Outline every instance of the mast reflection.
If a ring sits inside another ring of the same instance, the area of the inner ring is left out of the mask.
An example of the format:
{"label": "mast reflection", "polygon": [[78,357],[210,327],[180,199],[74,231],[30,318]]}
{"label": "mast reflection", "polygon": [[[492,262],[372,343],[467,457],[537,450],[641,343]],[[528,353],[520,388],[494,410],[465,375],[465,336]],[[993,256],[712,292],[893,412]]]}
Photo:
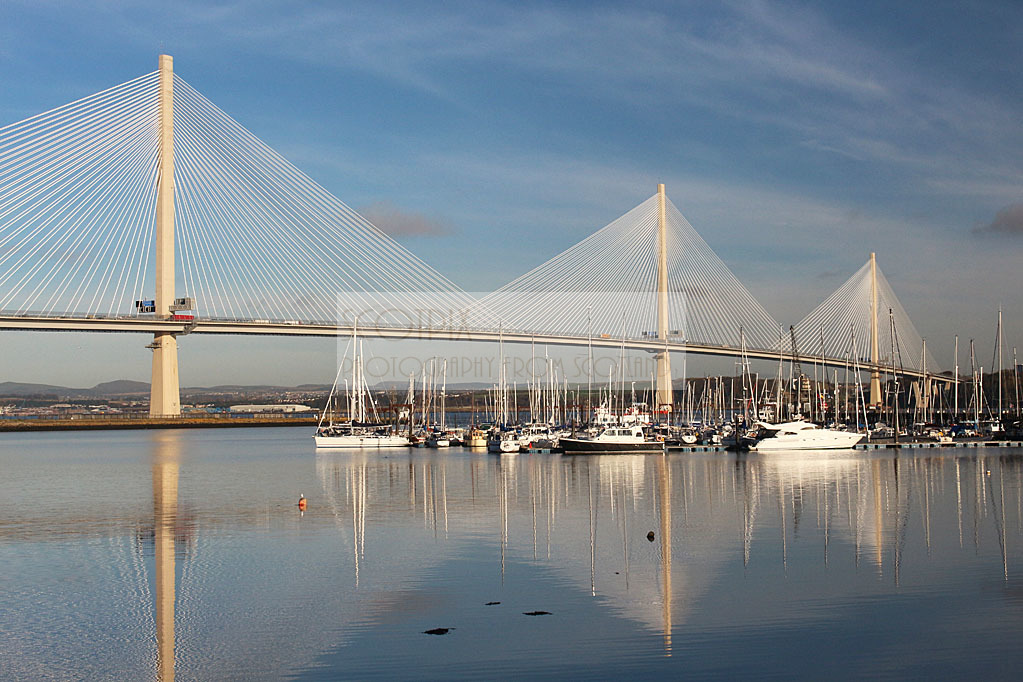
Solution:
{"label": "mast reflection", "polygon": [[[470,457],[457,453],[409,453],[409,457],[317,454],[317,466],[323,488],[346,535],[353,531],[355,576],[382,557],[365,557],[366,537],[394,527],[405,517],[431,545],[417,545],[417,551],[438,552],[437,561],[445,560],[444,541],[486,527],[492,542],[496,582],[517,562],[548,565],[605,606],[659,633],[665,655],[672,655],[677,634],[734,561],[739,572],[770,572],[773,561],[779,572],[865,563],[877,577],[898,585],[925,562],[946,560],[949,544],[960,549],[963,526],[972,522],[976,546],[997,544],[1001,560],[998,572],[1008,581],[1010,562],[1007,547],[1021,531],[1020,458],[1009,455],[968,456],[963,453],[847,453],[732,455]],[[657,541],[646,542],[649,530],[657,530]]]}
{"label": "mast reflection", "polygon": [[657,475],[659,484],[660,500],[660,524],[662,579],[662,609],[664,646],[666,654],[670,657],[672,649],[672,610],[673,594],[672,571],[671,476],[671,471],[666,457],[662,456],[657,463]]}

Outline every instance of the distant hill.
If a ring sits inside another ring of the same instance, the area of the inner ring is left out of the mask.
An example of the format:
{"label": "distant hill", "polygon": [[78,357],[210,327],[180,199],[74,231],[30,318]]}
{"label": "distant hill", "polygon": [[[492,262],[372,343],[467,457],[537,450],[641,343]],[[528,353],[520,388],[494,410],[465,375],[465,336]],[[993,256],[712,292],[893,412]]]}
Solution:
{"label": "distant hill", "polygon": [[[0,382],[0,397],[39,397],[48,396],[74,398],[80,398],[122,396],[147,396],[150,391],[150,383],[122,379],[100,383],[90,388],[79,388],[38,383],[16,382]],[[181,394],[194,395],[225,393],[237,393],[241,394],[297,391],[304,392],[327,392],[331,388],[329,384],[302,384],[294,387],[270,385],[245,385],[230,384],[205,387],[182,387]],[[493,384],[482,382],[458,384],[449,383],[447,387],[449,392],[489,389]],[[373,390],[403,391],[407,389],[407,381],[386,381],[373,386]],[[417,381],[417,391],[421,389]]]}
{"label": "distant hill", "polygon": [[91,388],[78,388],[46,384],[18,382],[0,382],[0,396],[16,397],[31,396],[56,396],[81,397],[144,394],[148,394],[150,390],[150,383],[127,380],[118,380],[98,384]]}
{"label": "distant hill", "polygon": [[330,385],[324,385],[304,384],[296,387],[269,385],[241,385],[230,384],[226,385],[218,385],[206,387],[182,387],[182,392],[189,393],[213,393],[236,392],[273,392],[296,391],[326,391],[330,389]]}
{"label": "distant hill", "polygon": [[89,390],[93,395],[114,395],[147,394],[150,392],[150,384],[146,382],[142,382],[129,380],[117,380],[98,384]]}
{"label": "distant hill", "polygon": [[[150,389],[150,383],[121,379],[98,384],[90,388],[80,388],[38,383],[16,382],[0,382],[0,397],[41,397],[46,396],[78,398],[122,396],[148,396]],[[265,385],[220,385],[208,387],[182,387],[182,394],[248,393],[297,391],[312,392],[330,390],[330,385],[305,384],[297,387]]]}
{"label": "distant hill", "polygon": [[74,389],[62,386],[43,384],[12,382],[0,382],[0,396],[26,396],[49,395],[65,396],[72,395],[87,395],[87,389]]}

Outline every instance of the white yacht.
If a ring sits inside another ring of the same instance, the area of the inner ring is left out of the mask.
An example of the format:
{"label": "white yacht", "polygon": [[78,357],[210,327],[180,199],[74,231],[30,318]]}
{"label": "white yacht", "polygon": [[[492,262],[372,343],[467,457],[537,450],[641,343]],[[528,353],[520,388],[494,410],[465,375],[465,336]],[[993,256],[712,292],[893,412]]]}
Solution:
{"label": "white yacht", "polygon": [[317,448],[370,448],[405,447],[409,445],[408,439],[404,436],[400,436],[393,433],[386,426],[377,428],[345,423],[341,424],[333,424],[320,428],[314,437]]}
{"label": "white yacht", "polygon": [[439,430],[431,433],[426,439],[426,447],[435,449],[440,448],[446,448],[451,446],[451,439],[445,431],[439,431]]}
{"label": "white yacht", "polygon": [[520,448],[529,449],[549,449],[555,447],[558,439],[550,425],[541,423],[530,423],[523,427],[518,437]]}
{"label": "white yacht", "polygon": [[353,335],[351,345],[353,349],[352,382],[345,401],[348,415],[346,420],[339,423],[334,423],[335,409],[339,407],[340,398],[336,393],[344,362],[341,362],[314,436],[316,448],[379,448],[402,447],[410,445],[408,438],[398,434],[385,424],[369,423],[368,418],[376,416],[376,408],[366,382],[361,349],[358,344],[357,327],[353,327]]}
{"label": "white yacht", "polygon": [[797,421],[778,424],[772,424],[765,422],[758,422],[759,434],[756,442],[750,445],[750,449],[760,452],[792,450],[818,450],[851,449],[865,437],[857,433],[826,429],[809,422]]}
{"label": "white yacht", "polygon": [[521,446],[518,435],[515,431],[501,431],[494,429],[491,433],[488,439],[487,444],[488,452],[504,454],[511,454],[520,452]]}

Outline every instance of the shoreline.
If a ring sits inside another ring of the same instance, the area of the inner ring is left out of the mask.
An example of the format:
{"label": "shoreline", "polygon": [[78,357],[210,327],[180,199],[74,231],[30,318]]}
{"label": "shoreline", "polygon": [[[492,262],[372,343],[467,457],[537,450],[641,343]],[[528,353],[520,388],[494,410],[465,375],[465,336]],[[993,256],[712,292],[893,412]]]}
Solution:
{"label": "shoreline", "polygon": [[264,415],[247,416],[243,417],[141,417],[123,418],[111,417],[76,419],[22,419],[0,420],[0,432],[70,431],[81,430],[131,430],[202,428],[268,427],[281,426],[315,426],[318,422],[318,416],[308,417],[288,417]]}

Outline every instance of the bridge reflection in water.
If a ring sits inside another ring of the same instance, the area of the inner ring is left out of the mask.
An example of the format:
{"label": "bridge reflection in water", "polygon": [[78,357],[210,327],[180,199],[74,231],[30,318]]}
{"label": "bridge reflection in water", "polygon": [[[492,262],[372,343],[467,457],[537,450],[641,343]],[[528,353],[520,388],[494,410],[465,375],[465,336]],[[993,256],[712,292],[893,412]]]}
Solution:
{"label": "bridge reflection in water", "polygon": [[[232,441],[248,436],[167,432],[130,436],[147,454],[152,486],[138,487],[138,468],[112,460],[110,489],[139,491],[140,498],[117,501],[80,475],[105,455],[68,455],[64,474],[90,490],[58,509],[19,511],[0,528],[9,572],[0,632],[19,632],[0,661],[15,675],[42,669],[80,674],[116,669],[128,677],[282,677],[313,671],[431,670],[481,674],[501,660],[536,666],[559,660],[566,647],[583,651],[596,662],[608,659],[690,666],[714,658],[708,649],[778,630],[812,626],[826,613],[830,628],[857,608],[891,602],[906,610],[951,594],[968,595],[981,617],[1001,625],[984,638],[1016,636],[999,604],[1011,609],[1021,551],[1023,455],[1017,450],[943,451],[894,457],[883,451],[819,455],[721,456],[498,457],[464,451],[317,452],[289,437],[267,438],[263,430],[241,449]],[[437,625],[458,627],[444,660],[432,660],[408,638]],[[79,568],[63,593],[36,587],[62,556]],[[929,622],[920,623],[934,646],[969,646],[961,631],[946,639]],[[558,620],[524,619],[537,628],[524,630],[512,616],[531,609],[551,610]],[[33,548],[50,543],[61,548],[48,563],[36,562]],[[41,609],[62,619],[61,628],[51,628],[33,616]],[[390,647],[386,661],[364,653],[377,645]],[[304,516],[294,504],[300,491],[310,500]],[[153,571],[145,569],[151,536]],[[556,622],[558,638],[543,629]],[[481,609],[491,599],[506,606]]]}
{"label": "bridge reflection in water", "polygon": [[748,575],[774,570],[764,565],[778,563],[784,574],[796,561],[802,570],[822,570],[838,562],[870,566],[878,580],[898,587],[907,568],[932,570],[943,561],[959,562],[968,544],[985,557],[994,545],[1001,579],[1009,580],[1009,543],[1020,535],[1020,454],[912,456],[847,452],[835,453],[689,457],[684,456],[506,457],[416,454],[383,460],[375,453],[317,453],[317,472],[332,516],[353,529],[352,570],[373,562],[373,548],[387,543],[388,528],[398,519],[420,519],[426,539],[445,538],[490,523],[503,581],[509,556],[544,565],[600,600],[611,611],[662,633],[664,653],[671,655],[673,632],[695,612],[699,617],[722,575],[733,574],[736,564]]}
{"label": "bridge reflection in water", "polygon": [[159,431],[154,437],[152,449],[152,480],[155,578],[155,609],[158,679],[164,682],[173,682],[175,669],[175,541],[178,516],[178,482],[181,432],[174,430]]}

